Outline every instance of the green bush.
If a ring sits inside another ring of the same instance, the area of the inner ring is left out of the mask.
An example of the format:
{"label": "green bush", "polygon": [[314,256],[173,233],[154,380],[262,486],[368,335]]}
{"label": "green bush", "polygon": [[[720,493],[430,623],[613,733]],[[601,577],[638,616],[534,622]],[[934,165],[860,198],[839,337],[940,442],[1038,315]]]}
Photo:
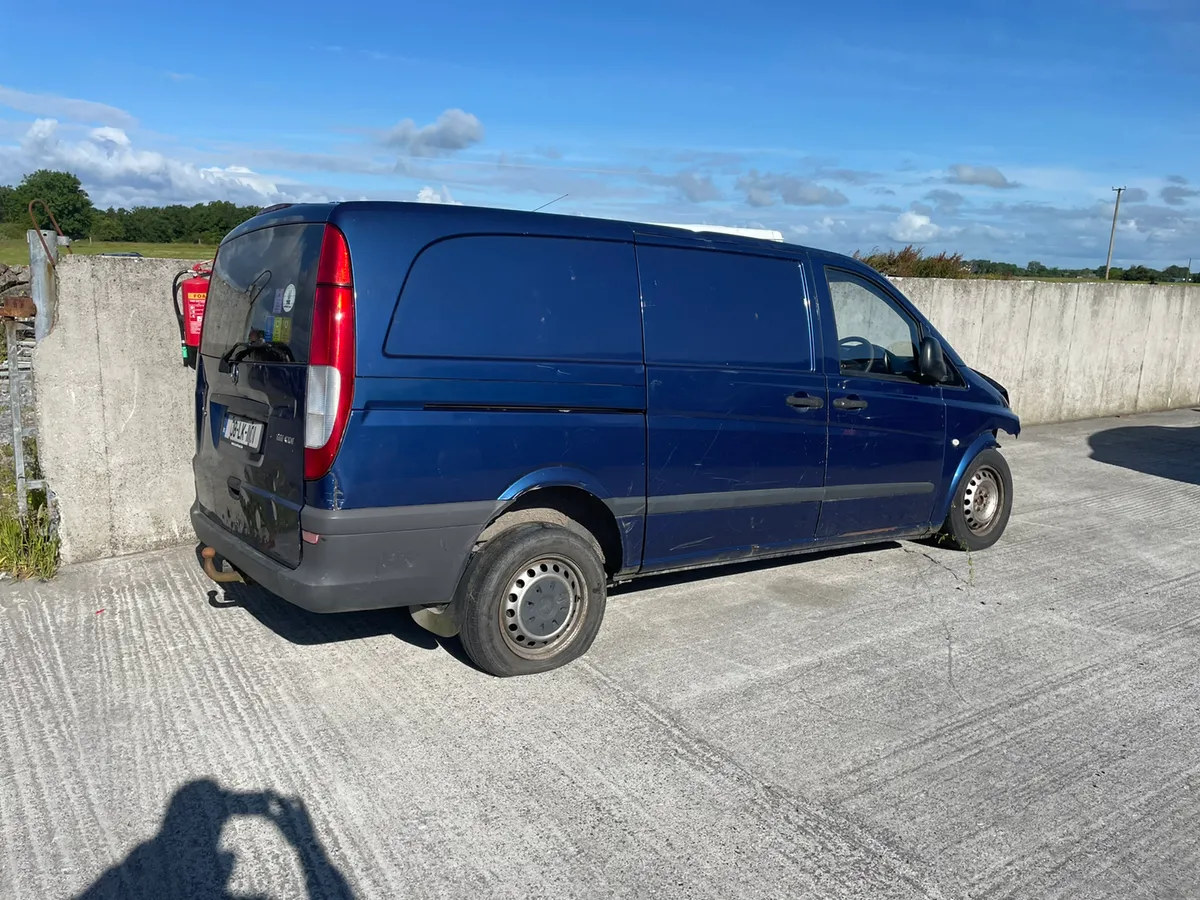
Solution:
{"label": "green bush", "polygon": [[881,251],[877,248],[865,256],[859,251],[854,252],[854,258],[863,262],[885,275],[899,277],[945,278],[968,278],[971,273],[961,253],[949,254],[943,251],[935,256],[925,257],[923,251],[911,244],[900,250]]}

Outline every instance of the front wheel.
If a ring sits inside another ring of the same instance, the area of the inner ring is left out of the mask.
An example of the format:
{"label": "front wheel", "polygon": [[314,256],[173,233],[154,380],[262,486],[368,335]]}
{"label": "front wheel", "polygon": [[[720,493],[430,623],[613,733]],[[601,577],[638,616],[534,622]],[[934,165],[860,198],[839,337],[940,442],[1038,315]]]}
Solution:
{"label": "front wheel", "polygon": [[461,643],[470,660],[484,671],[499,676],[531,674],[558,668],[588,651],[602,623],[606,601],[606,578],[603,563],[594,546],[578,534],[557,525],[534,523],[517,526],[489,540],[471,561],[461,583],[455,603]]}
{"label": "front wheel", "polygon": [[993,545],[1005,531],[1011,512],[1013,491],[1011,472],[1005,459],[997,450],[988,449],[981,452],[972,462],[959,484],[952,502],[950,512],[941,530],[941,535],[959,549],[973,551],[985,549]]}

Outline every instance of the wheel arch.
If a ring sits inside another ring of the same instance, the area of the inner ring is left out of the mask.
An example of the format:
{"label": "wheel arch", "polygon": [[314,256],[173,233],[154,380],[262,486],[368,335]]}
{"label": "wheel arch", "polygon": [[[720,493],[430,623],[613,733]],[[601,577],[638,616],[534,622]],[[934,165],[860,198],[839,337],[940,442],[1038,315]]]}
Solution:
{"label": "wheel arch", "polygon": [[950,512],[951,505],[965,474],[979,454],[988,449],[1000,449],[996,431],[985,431],[976,437],[962,454],[951,478],[935,509],[935,517],[931,523],[935,528],[945,521]]}
{"label": "wheel arch", "polygon": [[572,523],[582,529],[594,542],[603,560],[606,573],[611,579],[623,568],[625,554],[621,531],[612,508],[594,492],[576,481],[569,483],[550,481],[538,481],[525,485],[521,490],[503,498],[506,502],[482,530],[476,541],[476,548],[513,527],[530,522],[546,522],[572,527]]}

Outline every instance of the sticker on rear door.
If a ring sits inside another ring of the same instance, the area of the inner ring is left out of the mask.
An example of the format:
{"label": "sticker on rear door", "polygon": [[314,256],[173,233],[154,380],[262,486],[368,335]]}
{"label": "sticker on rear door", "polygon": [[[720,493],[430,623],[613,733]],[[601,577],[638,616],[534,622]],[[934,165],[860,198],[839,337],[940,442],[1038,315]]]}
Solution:
{"label": "sticker on rear door", "polygon": [[294,284],[289,283],[284,290],[283,297],[283,302],[282,306],[283,312],[291,312],[294,307],[296,291]]}
{"label": "sticker on rear door", "polygon": [[292,321],[290,317],[280,316],[274,319],[272,331],[272,338],[273,342],[286,344],[290,342]]}

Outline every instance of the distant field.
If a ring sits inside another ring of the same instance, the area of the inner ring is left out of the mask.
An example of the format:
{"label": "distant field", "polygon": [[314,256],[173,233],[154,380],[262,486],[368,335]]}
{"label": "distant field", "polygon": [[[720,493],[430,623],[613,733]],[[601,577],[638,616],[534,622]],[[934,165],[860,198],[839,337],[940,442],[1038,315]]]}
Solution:
{"label": "distant field", "polygon": [[[121,253],[136,252],[146,257],[159,258],[173,258],[199,260],[212,258],[216,251],[216,246],[179,243],[146,243],[100,242],[91,243],[81,241],[73,244],[72,249],[75,254],[92,255],[109,252]],[[9,265],[29,265],[28,249],[24,240],[12,240],[0,239],[0,262]]]}

